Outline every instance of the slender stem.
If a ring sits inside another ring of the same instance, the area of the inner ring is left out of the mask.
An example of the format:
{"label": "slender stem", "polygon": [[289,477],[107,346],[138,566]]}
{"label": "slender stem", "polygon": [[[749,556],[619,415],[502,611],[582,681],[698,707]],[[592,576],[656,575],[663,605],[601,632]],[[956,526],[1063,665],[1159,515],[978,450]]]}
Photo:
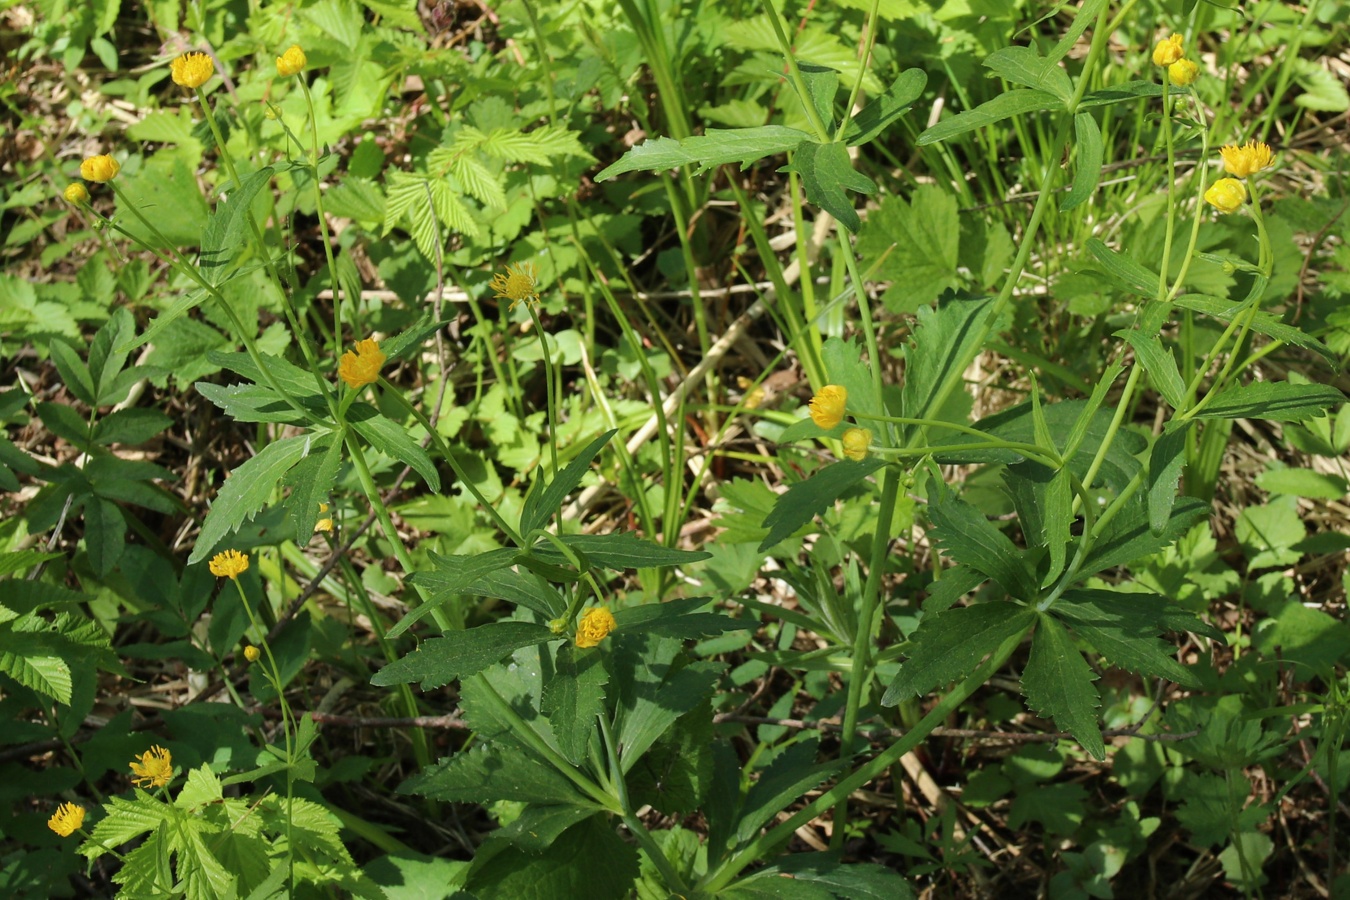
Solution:
{"label": "slender stem", "polygon": [[789,72],[789,76],[795,87],[809,121],[819,141],[830,142],[830,136],[827,124],[822,121],[809,92],[794,55],[791,43],[784,31],[780,15],[769,0],[761,0],[761,4],[773,28]]}
{"label": "slender stem", "polygon": [[546,405],[549,428],[549,437],[548,444],[551,466],[550,478],[556,478],[558,471],[557,439],[559,424],[557,401],[559,396],[556,386],[559,379],[554,367],[552,351],[549,347],[546,334],[534,303],[527,299],[524,302],[534,326],[541,350],[545,372],[546,392]]}

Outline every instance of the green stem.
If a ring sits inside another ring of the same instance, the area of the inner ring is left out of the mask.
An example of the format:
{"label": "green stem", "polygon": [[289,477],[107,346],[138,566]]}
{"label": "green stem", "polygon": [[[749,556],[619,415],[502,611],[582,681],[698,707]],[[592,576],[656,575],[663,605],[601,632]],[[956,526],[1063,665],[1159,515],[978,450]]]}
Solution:
{"label": "green stem", "polygon": [[773,28],[789,71],[789,76],[793,83],[808,119],[819,141],[825,143],[831,141],[827,124],[822,121],[814,103],[810,102],[811,94],[808,89],[792,50],[792,46],[783,28],[780,15],[769,0],[760,0],[764,11]]}

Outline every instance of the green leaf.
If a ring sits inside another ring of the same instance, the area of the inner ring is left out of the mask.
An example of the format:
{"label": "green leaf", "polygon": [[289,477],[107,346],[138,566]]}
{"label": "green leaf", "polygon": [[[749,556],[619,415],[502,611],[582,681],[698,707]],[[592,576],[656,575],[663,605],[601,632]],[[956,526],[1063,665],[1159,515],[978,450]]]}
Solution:
{"label": "green leaf", "polygon": [[433,800],[480,803],[497,800],[586,807],[591,805],[553,765],[513,742],[480,743],[426,768],[398,786],[399,793],[421,795]]}
{"label": "green leaf", "polygon": [[435,568],[414,573],[409,580],[427,593],[427,600],[408,613],[385,635],[390,640],[402,634],[418,621],[457,595],[470,592],[471,587],[486,576],[512,565],[518,560],[519,552],[512,549],[501,548],[469,556],[442,556],[433,552],[429,553]]}
{"label": "green leaf", "polygon": [[88,406],[96,406],[95,385],[89,369],[74,349],[60,339],[53,339],[49,345],[49,353],[65,386],[80,400]]}
{"label": "green leaf", "polygon": [[1157,637],[1165,631],[1190,631],[1223,641],[1223,634],[1159,595],[1149,593],[1086,589],[1066,591],[1050,611],[1068,624],[1075,634],[1090,644],[1112,664],[1146,676],[1165,678],[1187,687],[1199,688],[1199,680],[1190,670],[1175,660],[1176,649]]}
{"label": "green leaf", "polygon": [[1152,383],[1174,409],[1180,409],[1184,401],[1186,388],[1174,357],[1163,345],[1157,335],[1147,335],[1141,331],[1127,329],[1116,332],[1116,336],[1125,340],[1135,350],[1136,358],[1146,371]]}
{"label": "green leaf", "polygon": [[[47,654],[30,644],[31,635],[0,631],[0,671],[27,688],[46,695],[63,704],[70,705],[72,695],[72,678],[70,664],[60,656]],[[18,642],[21,638],[26,646],[21,646]]]}
{"label": "green leaf", "polygon": [[1148,492],[1148,512],[1150,529],[1156,534],[1160,534],[1166,526],[1178,496],[1178,485],[1185,463],[1185,450],[1187,438],[1193,420],[1184,421],[1178,427],[1177,420],[1171,420],[1157,438],[1150,450]]}
{"label": "green leaf", "polygon": [[1058,727],[1071,733],[1095,759],[1105,760],[1105,748],[1098,725],[1096,710],[1100,705],[1099,693],[1092,683],[1098,677],[1075,648],[1066,631],[1053,617],[1042,613],[1038,617],[1038,622],[1026,668],[1022,676],[1022,684],[1029,705],[1042,714],[1053,718]]}
{"label": "green leaf", "polygon": [[714,735],[712,706],[704,703],[680,718],[659,742],[644,754],[627,778],[630,796],[634,806],[649,805],[666,815],[679,816],[692,814],[705,804],[714,780]]}
{"label": "green leaf", "polygon": [[[1064,58],[1077,42],[1079,38],[1096,19],[1102,8],[1109,0],[1085,0],[1079,7],[1070,26],[1049,53],[1047,59],[1056,62]],[[1047,17],[1057,14],[1057,9],[1047,13]]]}
{"label": "green leaf", "polygon": [[[688,551],[665,547],[652,541],[641,539],[633,532],[617,532],[603,535],[564,535],[560,538],[566,545],[584,554],[593,564],[616,570],[633,569],[662,568],[692,564],[712,557],[705,551]],[[565,559],[551,544],[543,543],[531,549],[531,554],[551,562],[560,563]]]}
{"label": "green leaf", "polygon": [[428,454],[408,433],[406,429],[380,414],[374,407],[362,402],[355,402],[348,410],[347,419],[352,428],[373,448],[408,465],[420,475],[433,492],[439,492],[441,488],[440,477]]}
{"label": "green leaf", "polygon": [[294,526],[296,544],[303,547],[310,541],[320,516],[320,505],[326,502],[333,488],[341,460],[342,442],[334,436],[315,439],[310,453],[301,459],[286,475],[285,482],[293,488],[285,503],[288,517]]}
{"label": "green leaf", "polygon": [[223,787],[221,781],[205,764],[189,771],[185,783],[174,800],[174,805],[180,809],[193,810],[223,800]]}
{"label": "green leaf", "polygon": [[965,360],[973,358],[976,350],[975,342],[984,329],[992,308],[989,298],[961,298],[950,296],[941,300],[936,308],[920,308],[913,332],[913,339],[906,352],[906,373],[901,395],[903,416],[913,418],[933,418],[954,386],[962,380]]}
{"label": "green leaf", "polygon": [[989,579],[984,574],[968,567],[959,565],[942,571],[940,580],[936,580],[930,589],[929,595],[923,604],[924,615],[933,615],[947,610],[958,600],[966,594],[984,584]]}
{"label": "green leaf", "polygon": [[960,113],[929,128],[919,135],[917,142],[920,146],[941,142],[1016,115],[1032,112],[1063,109],[1063,103],[1051,93],[1026,88],[1020,88],[1007,91],[973,109]]}
{"label": "green leaf", "polygon": [[198,267],[206,281],[217,288],[226,281],[229,270],[246,242],[252,238],[248,231],[251,204],[261,189],[268,184],[274,172],[273,167],[265,167],[243,179],[238,189],[231,191],[218,202],[202,234]]}
{"label": "green leaf", "polygon": [[1225,298],[1201,294],[1183,294],[1174,299],[1175,306],[1196,311],[1229,323],[1240,314],[1244,314],[1253,331],[1317,353],[1327,362],[1334,366],[1339,365],[1338,357],[1326,344],[1296,326],[1286,324],[1273,314],[1262,311],[1253,312],[1242,304]]}
{"label": "green leaf", "polygon": [[912,696],[917,697],[973,671],[984,658],[995,651],[1006,641],[1027,631],[1035,621],[1037,613],[1032,609],[1012,602],[999,601],[954,608],[922,619],[907,648],[909,658],[905,661],[882,699],[882,706],[893,706]]}
{"label": "green leaf", "polygon": [[808,479],[792,485],[776,499],[774,506],[762,524],[770,530],[757,549],[763,553],[824,512],[846,491],[858,484],[886,464],[884,460],[874,457],[859,461],[848,460],[836,462],[821,469]]}
{"label": "green leaf", "polygon": [[1012,596],[1024,600],[1034,599],[1037,594],[1036,582],[1026,565],[1026,554],[1013,545],[1012,541],[972,505],[958,498],[939,482],[930,500],[929,515],[934,527],[930,534],[952,559],[993,579]]}
{"label": "green leaf", "polygon": [[[776,889],[787,881],[795,887],[808,887],[823,891],[828,897],[852,900],[914,900],[915,895],[907,880],[895,870],[881,865],[866,863],[842,864],[832,853],[796,853],[781,859],[763,871],[762,879],[769,879],[767,896],[781,896]],[[760,876],[757,871],[755,878],[738,881],[738,888],[753,886]]]}
{"label": "green leaf", "polygon": [[871,196],[877,192],[877,186],[871,179],[854,170],[846,145],[841,142],[821,143],[807,140],[798,147],[787,170],[801,174],[808,200],[833,216],[850,231],[856,233],[861,225],[861,220],[847,194],[849,190]]}
{"label": "green leaf", "polygon": [[577,651],[570,643],[559,648],[555,658],[555,673],[545,687],[539,709],[549,719],[560,751],[574,764],[579,765],[585,756],[592,737],[598,733],[597,717],[605,712],[605,687],[610,677],[599,654]]}
{"label": "green leaf", "polygon": [[754,838],[765,824],[809,790],[813,789],[842,768],[844,761],[836,760],[817,764],[818,740],[807,739],[792,745],[778,755],[749,790],[742,806],[735,833],[735,847],[740,847]]}
{"label": "green leaf", "polygon": [[1294,65],[1295,79],[1304,92],[1294,98],[1294,104],[1305,108],[1328,113],[1343,113],[1350,109],[1350,93],[1347,89],[1341,76],[1330,71],[1319,61],[1297,57],[1291,60]]}
{"label": "green leaf", "polygon": [[95,443],[106,446],[116,443],[131,445],[139,445],[149,440],[173,424],[174,420],[159,410],[135,408],[129,409],[117,410],[99,420],[94,427],[93,438]]}
{"label": "green leaf", "polygon": [[[0,578],[16,572],[30,568],[40,563],[61,557],[63,554],[56,552],[43,552],[31,549],[0,553]],[[4,600],[5,605],[12,609],[17,609],[12,600],[11,594],[7,593]],[[73,592],[67,592],[77,598],[82,598],[84,595]],[[6,592],[14,590],[15,585],[6,585]],[[27,582],[32,585],[38,582]]]}
{"label": "green leaf", "polygon": [[730,630],[739,630],[749,627],[735,619],[719,614],[694,612],[712,602],[707,598],[694,597],[678,599],[615,610],[616,630],[625,634],[650,633],[670,638],[687,639],[716,634]]}
{"label": "green leaf", "polygon": [[850,412],[858,412],[869,415],[884,415],[882,398],[877,395],[869,366],[861,358],[861,348],[852,340],[847,341],[833,336],[825,341],[820,354],[830,383],[843,386],[847,392],[847,407]]}
{"label": "green leaf", "polygon": [[484,900],[514,898],[534,900],[621,900],[630,896],[639,873],[638,850],[622,840],[604,816],[593,816],[580,824],[568,829],[542,853],[532,854],[510,847],[474,866],[466,883],[467,892]]}
{"label": "green leaf", "polygon": [[1081,112],[1075,115],[1075,174],[1070,190],[1060,205],[1061,212],[1071,210],[1091,198],[1100,180],[1104,149],[1099,126],[1091,113]]}
{"label": "green leaf", "polygon": [[1142,563],[1155,553],[1171,545],[1193,525],[1208,516],[1210,509],[1209,503],[1188,496],[1178,499],[1164,528],[1157,532],[1149,526],[1147,500],[1137,494],[1124,503],[1123,507],[1098,538],[1083,565],[1080,574],[1084,577],[1116,566]]}
{"label": "green leaf", "polygon": [[43,401],[36,404],[36,412],[48,430],[58,437],[82,449],[87,449],[89,441],[89,424],[73,407],[63,404]]}
{"label": "green leaf", "polygon": [[913,102],[918,99],[927,83],[927,73],[920,69],[912,68],[903,71],[886,91],[867,105],[852,118],[845,131],[845,140],[849,146],[858,146],[869,142],[878,136],[909,109]]}
{"label": "green leaf", "polygon": [[214,552],[222,540],[259,511],[268,502],[284,474],[310,451],[311,440],[310,436],[297,436],[278,440],[268,445],[257,455],[234,470],[221,487],[205,519],[188,564],[196,564]]}
{"label": "green leaf", "polygon": [[1001,49],[987,56],[982,64],[995,74],[1009,82],[1053,94],[1066,104],[1072,99],[1073,85],[1068,75],[1058,66],[1058,60],[1042,57],[1035,46],[1014,46]]}
{"label": "green leaf", "polygon": [[577,488],[594,460],[616,433],[618,429],[611,429],[593,440],[546,486],[542,477],[534,483],[522,506],[520,521],[521,535],[528,535],[539,529],[544,528],[569,494]]}
{"label": "green leaf", "polygon": [[838,89],[839,77],[837,71],[828,67],[801,61],[797,64],[805,87],[806,96],[802,96],[795,81],[789,81],[804,106],[813,107],[827,130],[832,133],[834,129],[834,99]]}
{"label": "green leaf", "polygon": [[[1155,81],[1138,80],[1115,85],[1109,88],[1089,92],[1084,95],[1078,106],[1078,111],[1136,100],[1162,97],[1162,85]],[[1189,93],[1189,89],[1172,86],[1169,93],[1173,96]]]}
{"label": "green leaf", "polygon": [[1293,496],[1281,495],[1270,499],[1263,505],[1252,505],[1242,510],[1235,525],[1234,534],[1252,569],[1292,565],[1303,557],[1299,545],[1307,536],[1306,527],[1299,512],[1297,499]]}
{"label": "green leaf", "polygon": [[1338,389],[1326,384],[1301,384],[1290,382],[1258,382],[1245,385],[1231,385],[1220,393],[1195,416],[1199,418],[1252,418],[1286,422],[1299,421],[1323,415],[1327,408],[1344,402],[1346,398]]}
{"label": "green leaf", "polygon": [[781,126],[771,125],[737,129],[708,129],[704,135],[690,137],[680,141],[664,137],[650,139],[633,148],[621,158],[596,175],[596,181],[603,181],[631,171],[662,171],[690,164],[697,165],[696,175],[720,164],[739,163],[743,166],[764,157],[789,152],[812,138],[807,132]]}
{"label": "green leaf", "polygon": [[138,789],[134,801],[113,794],[102,806],[105,814],[93,827],[90,838],[79,847],[79,852],[91,859],[95,859],[112,849],[117,848],[157,828],[171,811],[170,807]]}
{"label": "green leaf", "polygon": [[[194,386],[198,393],[218,407],[237,422],[252,423],[259,422],[297,424],[303,423],[307,420],[268,386],[253,384],[243,384],[226,386],[197,381]],[[327,406],[318,394],[307,394],[296,398],[316,419],[327,415]]]}
{"label": "green leaf", "polygon": [[1159,284],[1159,276],[1133,260],[1114,250],[1097,238],[1089,238],[1086,243],[1087,250],[1100,262],[1103,271],[1119,288],[1146,298],[1151,299],[1156,296]]}
{"label": "green leaf", "polygon": [[417,321],[392,337],[380,342],[380,350],[386,354],[386,365],[400,359],[411,358],[421,350],[427,338],[435,333],[444,323],[435,321],[432,308],[428,308]]}
{"label": "green leaf", "polygon": [[100,497],[89,497],[84,503],[85,541],[91,567],[99,577],[106,576],[117,564],[124,552],[127,523],[121,510],[115,503]]}
{"label": "green leaf", "polygon": [[517,649],[561,639],[546,627],[532,623],[513,621],[499,621],[422,642],[413,652],[383,667],[371,679],[372,684],[380,686],[418,682],[423,690],[438,688],[458,678],[464,678],[478,673],[509,655]]}
{"label": "green leaf", "polygon": [[939,298],[942,292],[956,286],[960,279],[960,222],[956,200],[952,194],[935,185],[918,185],[908,203],[897,197],[887,197],[870,213],[859,234],[858,252],[868,266],[875,266],[878,279],[893,282],[881,298],[888,310],[898,314],[912,314]]}
{"label": "green leaf", "polygon": [[726,667],[721,663],[703,660],[678,668],[671,664],[683,651],[679,641],[648,635],[626,633],[621,620],[615,636],[623,638],[615,643],[613,669],[625,675],[615,679],[617,709],[614,732],[619,749],[621,769],[626,773],[678,719],[701,704],[705,704]]}
{"label": "green leaf", "polygon": [[[314,374],[279,357],[261,352],[259,356],[272,379],[279,387],[306,407],[313,402],[310,398],[314,397],[326,413],[327,407],[320,394]],[[259,386],[270,387],[270,383],[262,374],[246,352],[233,352],[210,351],[207,355],[208,360],[215,365],[228,369],[252,381]]]}
{"label": "green leaf", "polygon": [[1256,478],[1256,485],[1267,492],[1315,499],[1340,500],[1350,491],[1350,484],[1344,477],[1303,468],[1269,469]]}

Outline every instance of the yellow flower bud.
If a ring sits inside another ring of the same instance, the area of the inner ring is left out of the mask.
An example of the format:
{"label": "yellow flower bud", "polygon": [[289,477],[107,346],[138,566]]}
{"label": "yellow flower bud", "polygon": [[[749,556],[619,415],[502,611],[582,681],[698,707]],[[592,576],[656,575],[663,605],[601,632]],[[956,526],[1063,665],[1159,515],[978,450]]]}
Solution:
{"label": "yellow flower bud", "polygon": [[1188,86],[1196,80],[1200,71],[1198,66],[1189,60],[1183,58],[1168,66],[1168,74],[1172,83],[1178,86]]}
{"label": "yellow flower bud", "polygon": [[814,423],[822,429],[832,429],[841,422],[846,411],[847,391],[845,387],[838,385],[827,385],[817,392],[809,402],[810,416]]}
{"label": "yellow flower bud", "polygon": [[844,431],[841,439],[844,455],[851,460],[861,461],[867,457],[872,438],[872,432],[865,428],[851,427]]}
{"label": "yellow flower bud", "polygon": [[1240,181],[1234,178],[1224,178],[1215,182],[1204,194],[1204,199],[1222,213],[1231,213],[1240,208],[1247,198],[1247,191],[1245,185]]}
{"label": "yellow flower bud", "polygon": [[120,170],[120,164],[110,155],[105,154],[88,158],[81,163],[80,170],[81,177],[88,182],[104,183],[113,179]]}
{"label": "yellow flower bud", "polygon": [[578,622],[575,643],[578,648],[585,649],[597,646],[616,626],[616,620],[610,611],[604,606],[598,606],[591,609],[584,613]]}
{"label": "yellow flower bud", "polygon": [[280,56],[276,58],[277,71],[279,75],[287,77],[299,74],[306,66],[307,61],[304,51],[297,45],[292,45]]}
{"label": "yellow flower bud", "polygon": [[339,364],[339,376],[353,390],[378,382],[380,369],[386,359],[385,354],[380,350],[376,341],[372,339],[364,339],[356,343],[354,351],[350,350],[345,352]]}
{"label": "yellow flower bud", "polygon": [[256,662],[260,657],[261,653],[258,647],[253,645],[249,645],[244,648],[243,654],[246,660],[250,663]]}
{"label": "yellow flower bud", "polygon": [[170,63],[172,81],[176,84],[189,89],[195,89],[200,87],[208,81],[214,74],[214,63],[211,57],[206,54],[197,52],[189,52],[180,55]]}
{"label": "yellow flower bud", "polygon": [[66,187],[63,193],[64,198],[69,202],[76,205],[88,204],[90,197],[88,191],[83,184],[77,182],[71,184]]}
{"label": "yellow flower bud", "polygon": [[1173,33],[1170,37],[1159,42],[1154,49],[1152,57],[1153,63],[1158,66],[1170,66],[1182,58],[1184,54],[1182,35]]}
{"label": "yellow flower bud", "polygon": [[1243,145],[1227,145],[1220,150],[1226,172],[1236,178],[1245,178],[1274,164],[1274,155],[1270,147],[1265,142],[1249,142]]}

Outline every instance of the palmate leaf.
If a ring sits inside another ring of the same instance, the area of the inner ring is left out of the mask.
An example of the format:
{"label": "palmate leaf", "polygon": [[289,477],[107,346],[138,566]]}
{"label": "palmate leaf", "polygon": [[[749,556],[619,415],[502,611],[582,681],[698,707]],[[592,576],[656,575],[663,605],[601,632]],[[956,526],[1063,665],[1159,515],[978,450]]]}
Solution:
{"label": "palmate leaf", "polygon": [[998,76],[1009,82],[1049,93],[1068,103],[1072,98],[1073,84],[1066,72],[1058,66],[1058,60],[1041,56],[1037,48],[1033,46],[1011,46],[999,50],[987,56],[982,64]]}
{"label": "palmate leaf", "polygon": [[624,841],[603,815],[595,815],[565,831],[543,853],[533,854],[511,847],[475,863],[466,882],[466,895],[482,898],[528,898],[532,900],[621,900],[631,895],[640,870],[637,849]]}
{"label": "palmate leaf", "polygon": [[526,132],[509,128],[495,128],[485,133],[470,125],[465,125],[460,128],[452,148],[455,152],[476,148],[493,157],[512,163],[533,163],[546,166],[564,157],[575,157],[589,160],[595,158],[581,144],[577,133],[558,126],[545,125]]}
{"label": "palmate leaf", "polygon": [[424,691],[443,686],[453,680],[477,674],[520,648],[562,639],[545,626],[520,621],[499,621],[424,641],[411,653],[381,668],[371,679],[372,684],[380,686],[418,682]]}
{"label": "palmate leaf", "polygon": [[632,149],[620,159],[595,175],[599,182],[632,171],[661,171],[692,164],[697,165],[696,174],[721,164],[738,163],[744,166],[763,157],[782,154],[795,149],[812,138],[807,132],[783,126],[771,125],[736,129],[708,129],[704,135],[679,140],[663,137],[650,139]]}
{"label": "palmate leaf", "polygon": [[910,696],[919,696],[973,671],[986,656],[995,651],[1006,641],[1028,630],[1036,619],[1036,612],[1029,607],[1005,601],[999,601],[951,609],[922,619],[911,640],[909,655],[882,699],[882,706],[893,706]]}
{"label": "palmate leaf", "polygon": [[1096,709],[1100,706],[1100,697],[1093,683],[1097,677],[1073,644],[1064,628],[1052,616],[1038,613],[1038,622],[1026,668],[1022,676],[1022,685],[1031,708],[1052,717],[1058,726],[1072,734],[1086,750],[1099,760],[1105,759],[1105,748],[1097,721]]}
{"label": "palmate leaf", "polygon": [[264,447],[257,455],[234,470],[221,487],[207,515],[193,551],[188,560],[189,565],[197,563],[213,553],[221,542],[247,520],[252,518],[269,500],[285,473],[309,452],[312,443],[310,436],[297,436],[278,440]]}

